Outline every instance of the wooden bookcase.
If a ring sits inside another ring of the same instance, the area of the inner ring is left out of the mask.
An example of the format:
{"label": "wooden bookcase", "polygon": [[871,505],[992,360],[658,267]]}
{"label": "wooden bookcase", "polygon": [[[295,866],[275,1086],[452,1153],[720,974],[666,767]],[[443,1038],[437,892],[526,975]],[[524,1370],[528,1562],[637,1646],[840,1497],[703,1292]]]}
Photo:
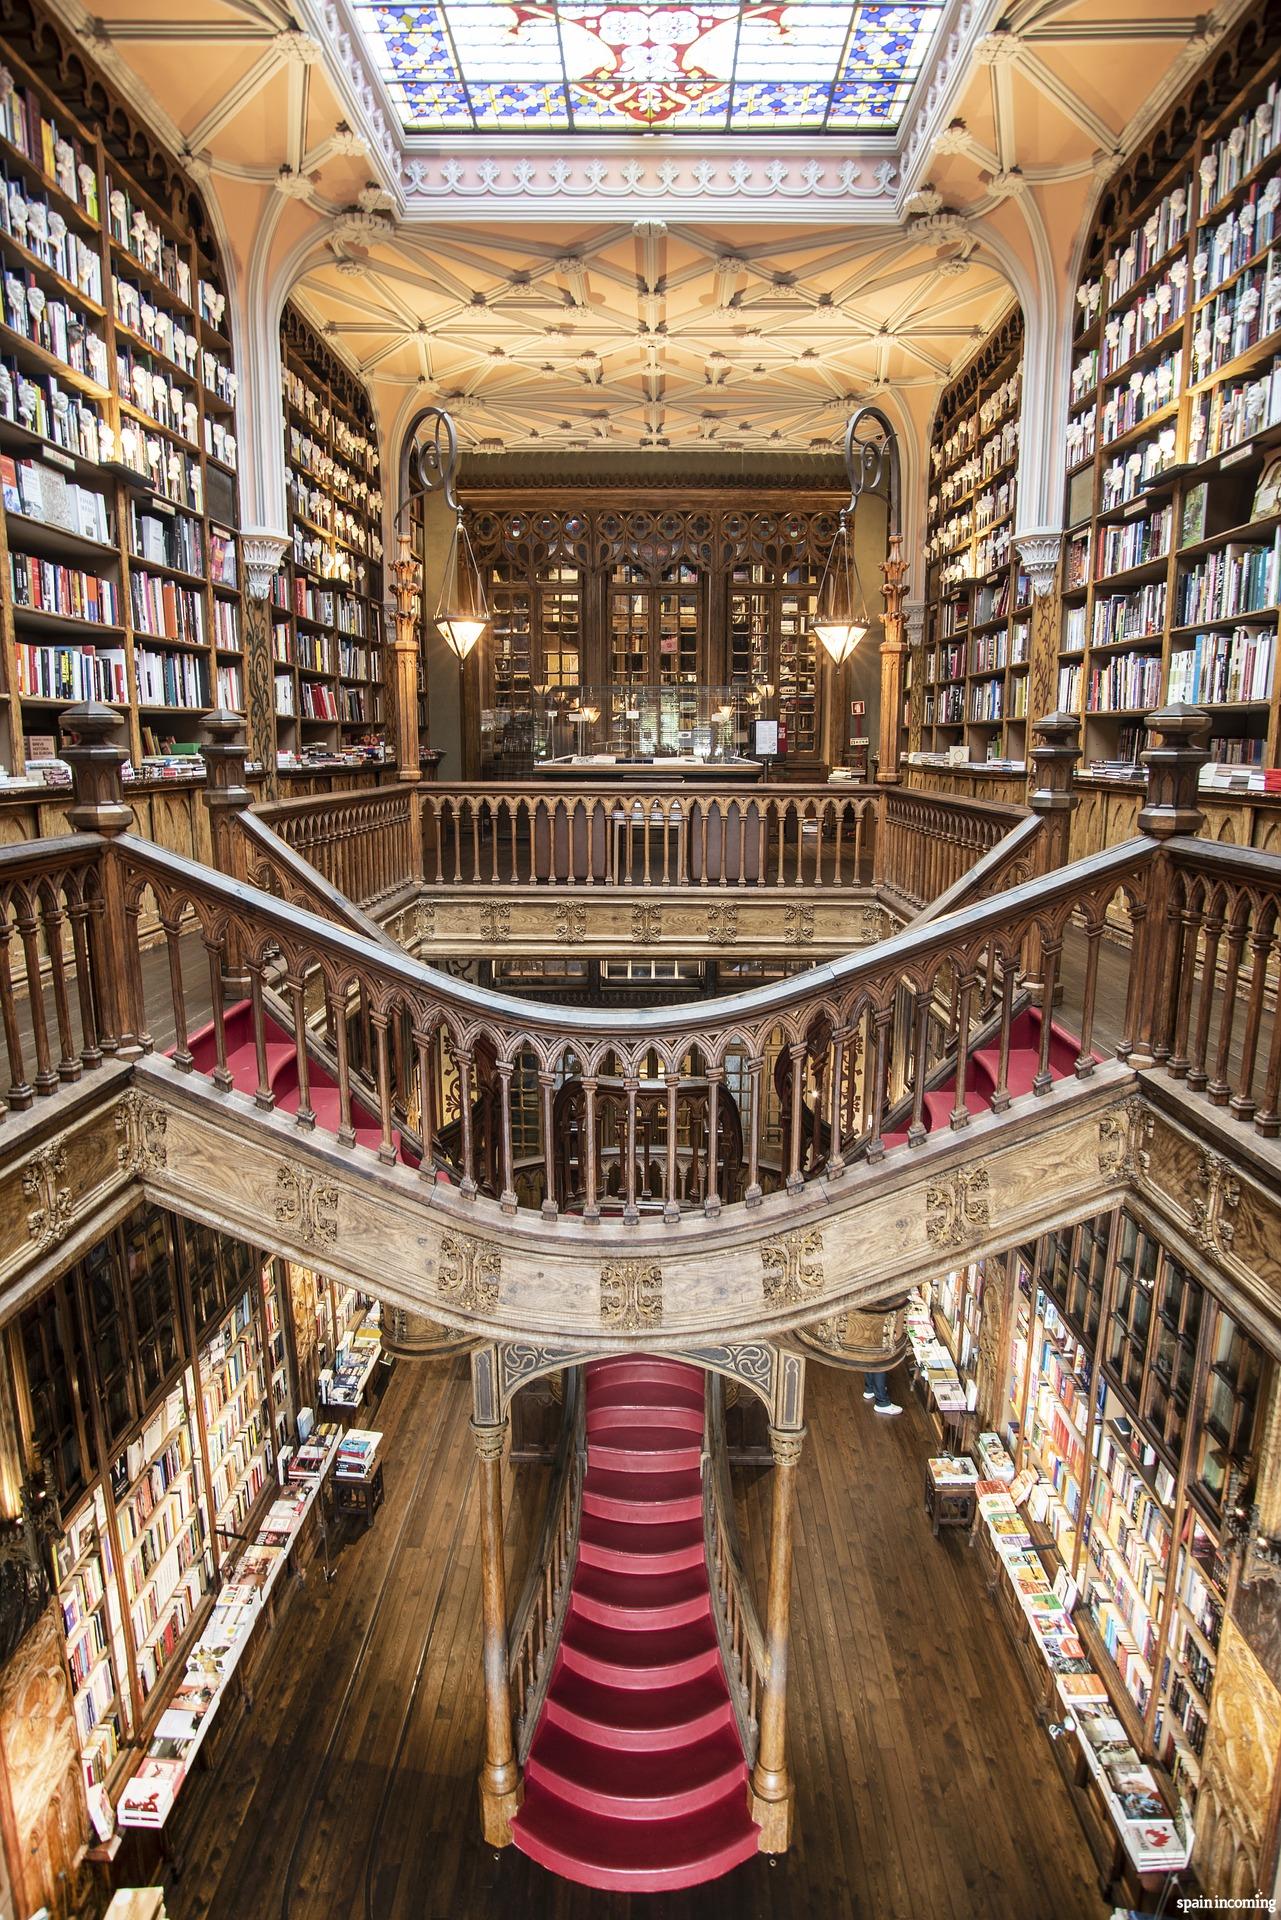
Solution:
{"label": "wooden bookcase", "polygon": [[922,657],[911,666],[920,677],[921,738],[913,747],[927,753],[946,753],[963,745],[968,761],[1025,760],[1032,593],[1014,547],[1019,422],[1021,417],[1023,336],[1021,311],[1013,311],[941,396],[931,441],[926,549],[926,621]]}
{"label": "wooden bookcase", "polygon": [[102,697],[124,714],[135,767],[150,753],[195,742],[199,715],[214,704],[242,708],[244,676],[235,531],[238,524],[234,415],[236,380],[217,256],[196,194],[127,113],[78,116],[57,71],[58,29],[43,22],[37,47],[0,40],[0,59],[14,82],[0,106],[0,439],[5,505],[0,580],[0,767],[20,773],[30,745],[56,750],[56,711],[73,700]]}
{"label": "wooden bookcase", "polygon": [[384,738],[382,497],[376,426],[368,396],[355,376],[337,359],[292,305],[282,322],[285,454],[292,547],[274,584],[272,602],[278,748],[298,753],[309,747],[351,746]]}
{"label": "wooden bookcase", "polygon": [[1261,1392],[1264,1357],[1213,1295],[1129,1211],[1064,1228],[1023,1252],[1007,1408],[1014,1415],[1006,1428],[1021,1465],[1033,1466],[1054,1487],[1039,1536],[1054,1548],[1081,1591],[1075,1620],[1091,1656],[1104,1661],[1119,1712],[1135,1745],[1173,1772],[1188,1797],[1195,1801],[1228,1581],[1221,1536],[1230,1467],[1249,1462]]}
{"label": "wooden bookcase", "polygon": [[63,1528],[53,1554],[85,1778],[116,1792],[129,1770],[131,1752],[147,1741],[204,1618],[223,1568],[234,1559],[274,1481],[271,1463],[291,1406],[279,1295],[264,1295],[260,1253],[145,1205],[136,1209],[20,1317],[10,1338],[10,1354],[26,1446],[39,1455]]}
{"label": "wooden bookcase", "polygon": [[1147,741],[1141,716],[1169,700],[1193,702],[1214,714],[1211,753],[1216,762],[1269,767],[1278,761],[1278,601],[1281,597],[1281,468],[1262,486],[1281,446],[1281,51],[1262,45],[1262,10],[1226,61],[1215,55],[1216,99],[1205,82],[1115,183],[1101,201],[1077,297],[1066,456],[1064,604],[1057,705],[1083,715],[1085,760],[1101,771],[1134,763]]}

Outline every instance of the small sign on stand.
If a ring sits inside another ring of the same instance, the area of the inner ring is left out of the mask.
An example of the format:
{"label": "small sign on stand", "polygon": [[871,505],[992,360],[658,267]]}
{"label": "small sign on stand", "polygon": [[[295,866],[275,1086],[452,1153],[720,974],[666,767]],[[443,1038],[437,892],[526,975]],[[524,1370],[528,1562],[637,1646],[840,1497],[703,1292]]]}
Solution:
{"label": "small sign on stand", "polygon": [[780,751],[779,724],[778,720],[756,719],[753,723],[753,741],[752,750],[754,757],[763,760],[765,764],[765,776],[768,780],[770,763],[777,757]]}

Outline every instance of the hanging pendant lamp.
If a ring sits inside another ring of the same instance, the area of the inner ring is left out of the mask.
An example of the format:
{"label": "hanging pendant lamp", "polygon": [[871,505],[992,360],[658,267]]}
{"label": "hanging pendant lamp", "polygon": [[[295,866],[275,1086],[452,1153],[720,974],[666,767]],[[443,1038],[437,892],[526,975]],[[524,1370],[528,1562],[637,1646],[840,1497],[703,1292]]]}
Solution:
{"label": "hanging pendant lamp", "polygon": [[435,626],[461,664],[465,662],[489,625],[491,617],[479,568],[473,551],[461,508],[458,508],[434,617]]}
{"label": "hanging pendant lamp", "polygon": [[826,562],[819,589],[813,631],[835,665],[839,666],[848,659],[869,630],[871,622],[867,612],[848,526],[848,510],[843,508],[840,513],[838,530]]}

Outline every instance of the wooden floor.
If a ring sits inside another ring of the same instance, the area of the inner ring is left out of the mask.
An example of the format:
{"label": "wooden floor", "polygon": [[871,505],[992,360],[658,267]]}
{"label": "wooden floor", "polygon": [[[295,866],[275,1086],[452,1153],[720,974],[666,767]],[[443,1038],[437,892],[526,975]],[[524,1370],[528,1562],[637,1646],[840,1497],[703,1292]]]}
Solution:
{"label": "wooden floor", "polygon": [[[1103,1920],[1087,1849],[963,1536],[931,1538],[919,1496],[927,1429],[913,1402],[900,1420],[879,1419],[861,1400],[861,1379],[812,1367],[796,1543],[789,1737],[797,1790],[796,1844],[776,1865],[761,1857],[691,1894],[634,1898],[597,1894],[556,1880],[512,1849],[496,1854],[479,1840],[475,1780],[481,1745],[478,1546],[465,1362],[400,1363],[382,1406],[388,1498],[370,1534],[341,1546],[331,1586],[313,1569],[296,1592],[248,1717],[206,1787],[192,1783],[201,1815],[167,1899],[172,1920],[504,1920],[514,1916],[737,1920],[872,1920]],[[519,1567],[540,1514],[546,1469],[524,1467],[508,1477],[510,1557]],[[749,1556],[760,1564],[768,1521],[769,1472],[741,1475],[742,1516]]]}

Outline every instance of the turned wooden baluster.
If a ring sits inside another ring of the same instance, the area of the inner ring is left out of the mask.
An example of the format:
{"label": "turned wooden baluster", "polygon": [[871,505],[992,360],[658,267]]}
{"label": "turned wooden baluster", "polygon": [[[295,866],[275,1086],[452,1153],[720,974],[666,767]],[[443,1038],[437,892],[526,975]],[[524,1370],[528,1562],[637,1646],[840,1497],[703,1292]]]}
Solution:
{"label": "turned wooden baluster", "polygon": [[419,1094],[420,1127],[423,1152],[419,1170],[420,1178],[434,1181],[435,1111],[434,1038],[415,1025],[413,1029],[413,1041],[416,1057]]}
{"label": "turned wooden baluster", "polygon": [[[309,1131],[315,1127],[315,1115],[310,1103],[310,1086],[309,1063],[306,1041],[306,1018],[303,980],[289,976],[286,983],[293,1014],[295,1054],[297,1078],[298,1104],[295,1114],[296,1128]],[[219,1008],[215,1010],[218,1033],[223,1032]]]}
{"label": "turned wooden baluster", "polygon": [[541,1207],[542,1216],[552,1219],[558,1217],[559,1209],[554,1190],[553,1173],[555,1154],[555,1142],[553,1112],[553,1100],[555,1084],[554,1073],[545,1069],[539,1071],[538,1080],[540,1096],[542,1149],[544,1169],[544,1196]]}
{"label": "turned wooden baluster", "polygon": [[376,1086],[381,1134],[377,1157],[385,1164],[393,1163],[397,1156],[392,1126],[392,1105],[388,1037],[390,1017],[386,1009],[377,1009],[372,1014],[376,1061]]}
{"label": "turned wooden baluster", "polygon": [[709,1218],[719,1217],[721,1210],[721,1197],[719,1189],[720,1161],[718,1136],[719,1122],[719,1094],[724,1075],[723,1065],[707,1068],[708,1092],[707,1121],[707,1175],[704,1199],[704,1215]]}
{"label": "turned wooden baluster", "polygon": [[830,1058],[829,1111],[828,1117],[829,1133],[829,1149],[826,1166],[827,1177],[836,1177],[843,1173],[845,1166],[842,1150],[842,1131],[844,1064],[847,1035],[845,1028],[838,1028],[833,1035]]}
{"label": "turned wooden baluster", "polygon": [[677,1163],[678,1133],[678,1102],[680,1075],[674,1072],[665,1074],[665,1085],[667,1094],[665,1195],[663,1213],[664,1220],[670,1224],[680,1221]]}
{"label": "turned wooden baluster", "polygon": [[1032,1092],[1038,1095],[1048,1092],[1053,1084],[1053,1076],[1050,1069],[1050,1055],[1052,1040],[1052,1020],[1059,959],[1061,954],[1061,941],[1047,941],[1042,932],[1042,960],[1043,982],[1041,998],[1041,1026],[1038,1070],[1033,1081]]}
{"label": "turned wooden baluster", "polygon": [[1218,1039],[1214,1076],[1206,1089],[1211,1103],[1220,1106],[1227,1104],[1231,1093],[1228,1073],[1241,961],[1247,930],[1248,901],[1242,899],[1233,913],[1229,931],[1224,981],[1218,1019]]}
{"label": "turned wooden baluster", "polygon": [[907,1145],[913,1148],[926,1138],[927,1131],[923,1120],[930,1007],[930,995],[928,989],[920,989],[916,991],[913,1015],[913,1040],[912,1053],[913,1075],[913,1101],[911,1118],[907,1134]]}
{"label": "turned wooden baluster", "polygon": [[801,1165],[804,1077],[807,1048],[805,1041],[790,1044],[788,1051],[791,1065],[788,1158],[788,1169],[785,1185],[789,1194],[801,1191],[805,1183]]}
{"label": "turned wooden baluster", "polygon": [[511,1084],[513,1073],[512,1059],[500,1059],[496,1066],[500,1091],[500,1147],[501,1177],[500,1208],[506,1215],[514,1215],[517,1210],[517,1197],[514,1186],[514,1173],[511,1100]]}
{"label": "turned wooden baluster", "polygon": [[762,1111],[764,1092],[764,1056],[753,1056],[748,1059],[749,1099],[748,1181],[744,1196],[745,1204],[754,1207],[761,1203],[763,1196],[759,1167]]}
{"label": "turned wooden baluster", "polygon": [[886,1106],[890,1032],[894,1017],[894,1005],[877,1009],[872,1016],[874,1032],[874,1044],[867,1158],[873,1163],[884,1156],[883,1126]]}
{"label": "turned wooden baluster", "polygon": [[53,1064],[49,1042],[38,942],[38,926],[30,897],[24,891],[15,899],[15,921],[23,949],[24,968],[27,988],[27,1001],[31,1023],[36,1069],[33,1084],[37,1094],[48,1095],[58,1085],[58,1076]]}
{"label": "turned wooden baluster", "polygon": [[58,1078],[64,1082],[74,1082],[81,1077],[81,1064],[75,1048],[66,978],[63,932],[66,917],[52,888],[46,887],[39,894],[45,950],[48,959],[53,992],[56,1024],[58,1032],[60,1055],[57,1065]]}
{"label": "turned wooden baluster", "polygon": [[10,1081],[6,1099],[7,1109],[22,1110],[30,1108],[34,1101],[36,1091],[27,1078],[20,1032],[17,1021],[17,1004],[10,960],[10,924],[7,907],[0,921],[0,1004],[2,1008]]}
{"label": "turned wooden baluster", "polygon": [[971,1012],[974,988],[976,983],[975,976],[968,971],[959,981],[958,999],[955,1103],[949,1118],[951,1131],[961,1130],[970,1124],[970,1114],[966,1102],[967,1080],[969,1068]]}
{"label": "turned wooden baluster", "polygon": [[1194,890],[1190,890],[1180,911],[1179,947],[1175,977],[1177,982],[1175,1015],[1171,1054],[1166,1064],[1172,1078],[1185,1078],[1191,1064],[1188,1050],[1192,1000],[1196,974],[1196,963],[1201,927],[1200,897]]}
{"label": "turned wooden baluster", "polygon": [[1208,1082],[1206,1063],[1208,1050],[1210,1021],[1214,1002],[1218,950],[1224,927],[1224,918],[1213,903],[1211,910],[1205,917],[1203,925],[1203,951],[1196,1027],[1189,1069],[1186,1077],[1189,1089],[1203,1092]]}
{"label": "turned wooden baluster", "polygon": [[69,906],[72,934],[75,973],[82,1037],[81,1060],[85,1068],[90,1069],[100,1065],[104,1056],[98,1038],[89,941],[90,907],[82,900],[76,900]]}
{"label": "turned wooden baluster", "polygon": [[166,941],[172,1002],[175,1026],[175,1045],[171,1055],[174,1065],[182,1070],[190,1070],[193,1065],[193,1057],[188,1046],[188,1035],[180,944],[181,934],[180,920],[167,915],[161,921]]}
{"label": "turned wooden baluster", "polygon": [[256,1107],[263,1111],[271,1111],[274,1107],[274,1096],[270,1083],[269,1064],[266,1045],[263,969],[261,959],[248,962],[252,1021],[254,1038],[257,1085],[254,1097]]}
{"label": "turned wooden baluster", "polygon": [[1097,994],[1097,974],[1103,927],[1102,921],[1092,921],[1087,925],[1086,934],[1087,949],[1082,1001],[1080,1044],[1074,1068],[1077,1079],[1092,1077],[1096,1065],[1092,1049],[1092,1043]]}
{"label": "turned wooden baluster", "polygon": [[635,1076],[628,1074],[623,1081],[626,1097],[625,1150],[626,1167],[625,1188],[625,1200],[623,1218],[624,1224],[636,1224],[640,1217],[637,1201],[637,1175],[636,1158],[637,1136],[637,1098],[639,1083]]}
{"label": "turned wooden baluster", "polygon": [[586,1223],[599,1221],[600,1215],[597,1192],[598,1151],[596,1107],[597,1079],[593,1076],[586,1076],[582,1081],[585,1109],[584,1123],[581,1141],[584,1158],[583,1168],[585,1195],[582,1217]]}
{"label": "turned wooden baluster", "polygon": [[474,1164],[471,1076],[473,1057],[471,1049],[455,1049],[454,1057],[459,1093],[462,1145],[462,1176],[460,1182],[460,1192],[467,1197],[474,1197],[477,1192]]}
{"label": "turned wooden baluster", "polygon": [[1274,908],[1266,905],[1251,938],[1251,983],[1243,1042],[1242,1060],[1237,1090],[1228,1104],[1237,1120],[1249,1121],[1257,1111],[1253,1095],[1261,1022],[1267,986],[1267,973],[1274,942],[1275,929]]}

